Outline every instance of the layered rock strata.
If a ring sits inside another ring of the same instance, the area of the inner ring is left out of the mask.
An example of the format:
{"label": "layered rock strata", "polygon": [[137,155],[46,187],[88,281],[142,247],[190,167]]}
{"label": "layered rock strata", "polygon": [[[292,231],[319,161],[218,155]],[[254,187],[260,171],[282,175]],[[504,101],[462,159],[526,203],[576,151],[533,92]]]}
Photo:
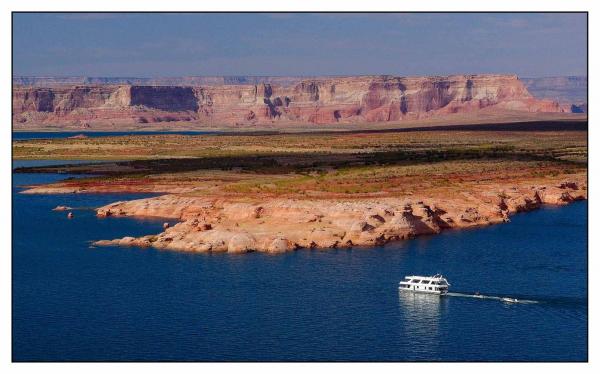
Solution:
{"label": "layered rock strata", "polygon": [[198,197],[174,194],[145,199],[114,203],[97,209],[97,215],[103,217],[134,216],[155,216],[181,220],[181,222],[155,235],[149,235],[138,238],[128,237],[112,240],[99,240],[96,245],[115,245],[149,247],[176,251],[245,253],[255,251],[277,253],[303,248],[337,248],[380,245],[421,235],[434,234],[446,229],[482,226],[508,221],[511,214],[539,208],[543,204],[560,205],[587,198],[586,179],[577,177],[573,180],[564,181],[550,185],[531,185],[524,183],[509,186],[481,185],[478,190],[444,197],[418,200],[413,197],[352,200],[306,200],[277,198],[259,202],[227,200],[220,198]]}
{"label": "layered rock strata", "polygon": [[414,77],[368,76],[294,80],[288,85],[274,83],[236,84],[152,86],[136,85],[90,85],[42,87],[32,86],[16,86],[13,91],[13,123],[25,128],[27,124],[74,123],[85,127],[91,123],[149,123],[183,121],[204,124],[243,125],[285,123],[305,124],[368,123],[415,120],[456,113],[470,113],[485,109],[501,112],[511,111],[532,112],[565,112],[555,101],[537,99],[530,95],[523,83],[515,75],[459,75],[440,77]]}

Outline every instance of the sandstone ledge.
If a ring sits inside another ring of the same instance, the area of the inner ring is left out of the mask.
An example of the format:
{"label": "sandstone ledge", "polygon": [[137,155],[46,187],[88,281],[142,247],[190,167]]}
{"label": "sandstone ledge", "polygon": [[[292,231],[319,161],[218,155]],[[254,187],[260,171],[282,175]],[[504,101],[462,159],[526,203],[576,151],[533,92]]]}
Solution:
{"label": "sandstone ledge", "polygon": [[416,199],[415,197],[347,200],[306,200],[275,198],[264,201],[236,201],[219,198],[199,197],[171,194],[145,199],[113,203],[97,209],[98,216],[155,216],[181,220],[181,222],[156,235],[149,235],[139,238],[127,237],[111,240],[100,240],[93,244],[101,246],[136,246],[179,251],[245,253],[255,251],[273,253],[281,253],[302,248],[346,248],[354,246],[372,246],[439,232],[445,229],[484,226],[508,221],[511,214],[536,209],[543,204],[562,205],[577,200],[587,199],[587,188],[584,176],[550,185],[536,185],[518,184],[510,186],[483,185],[477,190],[444,197]]}

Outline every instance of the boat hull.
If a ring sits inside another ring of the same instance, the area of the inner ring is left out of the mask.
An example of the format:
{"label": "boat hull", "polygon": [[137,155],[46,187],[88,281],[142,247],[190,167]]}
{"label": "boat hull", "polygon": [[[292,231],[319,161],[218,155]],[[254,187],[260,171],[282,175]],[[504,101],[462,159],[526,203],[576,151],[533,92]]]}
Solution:
{"label": "boat hull", "polygon": [[448,292],[446,291],[432,291],[426,290],[410,289],[399,287],[398,289],[403,292],[405,292],[427,294],[437,295],[441,296],[446,294]]}

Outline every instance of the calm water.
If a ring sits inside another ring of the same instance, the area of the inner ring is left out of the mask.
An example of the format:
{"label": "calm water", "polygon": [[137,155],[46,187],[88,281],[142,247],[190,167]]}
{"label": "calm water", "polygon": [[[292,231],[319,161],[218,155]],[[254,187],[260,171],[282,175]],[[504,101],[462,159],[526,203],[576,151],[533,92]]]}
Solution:
{"label": "calm water", "polygon": [[[97,219],[92,210],[75,210],[75,219],[67,220],[65,212],[50,211],[57,205],[89,208],[120,200],[137,198],[145,195],[75,195],[29,196],[13,193],[13,359],[17,361],[124,360],[295,360],[411,360],[476,361],[498,360],[587,361],[587,202],[582,202],[559,208],[549,208],[513,217],[512,223],[474,230],[457,231],[374,249],[332,250],[303,250],[284,255],[187,254],[136,248],[89,248],[90,240],[157,233],[165,220],[142,220],[126,218]],[[496,300],[400,294],[396,285],[403,275],[441,272],[449,278],[453,291],[517,297],[539,302],[535,304],[507,304]],[[14,175],[13,185],[45,182],[66,176],[39,175]]]}
{"label": "calm water", "polygon": [[218,132],[195,131],[148,131],[126,132],[93,132],[85,131],[83,132],[12,132],[13,140],[36,139],[45,139],[66,138],[78,135],[83,134],[89,137],[119,136],[134,135],[162,135],[166,134],[189,135],[210,135],[215,134]]}

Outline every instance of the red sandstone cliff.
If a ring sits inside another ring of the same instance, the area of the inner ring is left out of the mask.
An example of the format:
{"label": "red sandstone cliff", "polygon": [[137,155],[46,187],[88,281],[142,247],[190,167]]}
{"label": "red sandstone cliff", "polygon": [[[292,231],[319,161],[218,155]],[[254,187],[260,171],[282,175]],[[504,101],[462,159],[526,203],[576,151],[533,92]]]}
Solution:
{"label": "red sandstone cliff", "polygon": [[523,84],[515,75],[461,75],[442,77],[412,77],[368,76],[314,79],[307,79],[291,86],[262,83],[258,84],[187,86],[94,85],[78,86],[32,87],[16,86],[13,91],[13,123],[23,129],[32,124],[55,123],[78,123],[84,126],[89,122],[144,123],[186,121],[215,125],[279,123],[315,124],[401,121],[407,119],[419,119],[454,113],[470,113],[488,107],[502,111],[557,112],[564,110],[554,101],[534,99]]}

